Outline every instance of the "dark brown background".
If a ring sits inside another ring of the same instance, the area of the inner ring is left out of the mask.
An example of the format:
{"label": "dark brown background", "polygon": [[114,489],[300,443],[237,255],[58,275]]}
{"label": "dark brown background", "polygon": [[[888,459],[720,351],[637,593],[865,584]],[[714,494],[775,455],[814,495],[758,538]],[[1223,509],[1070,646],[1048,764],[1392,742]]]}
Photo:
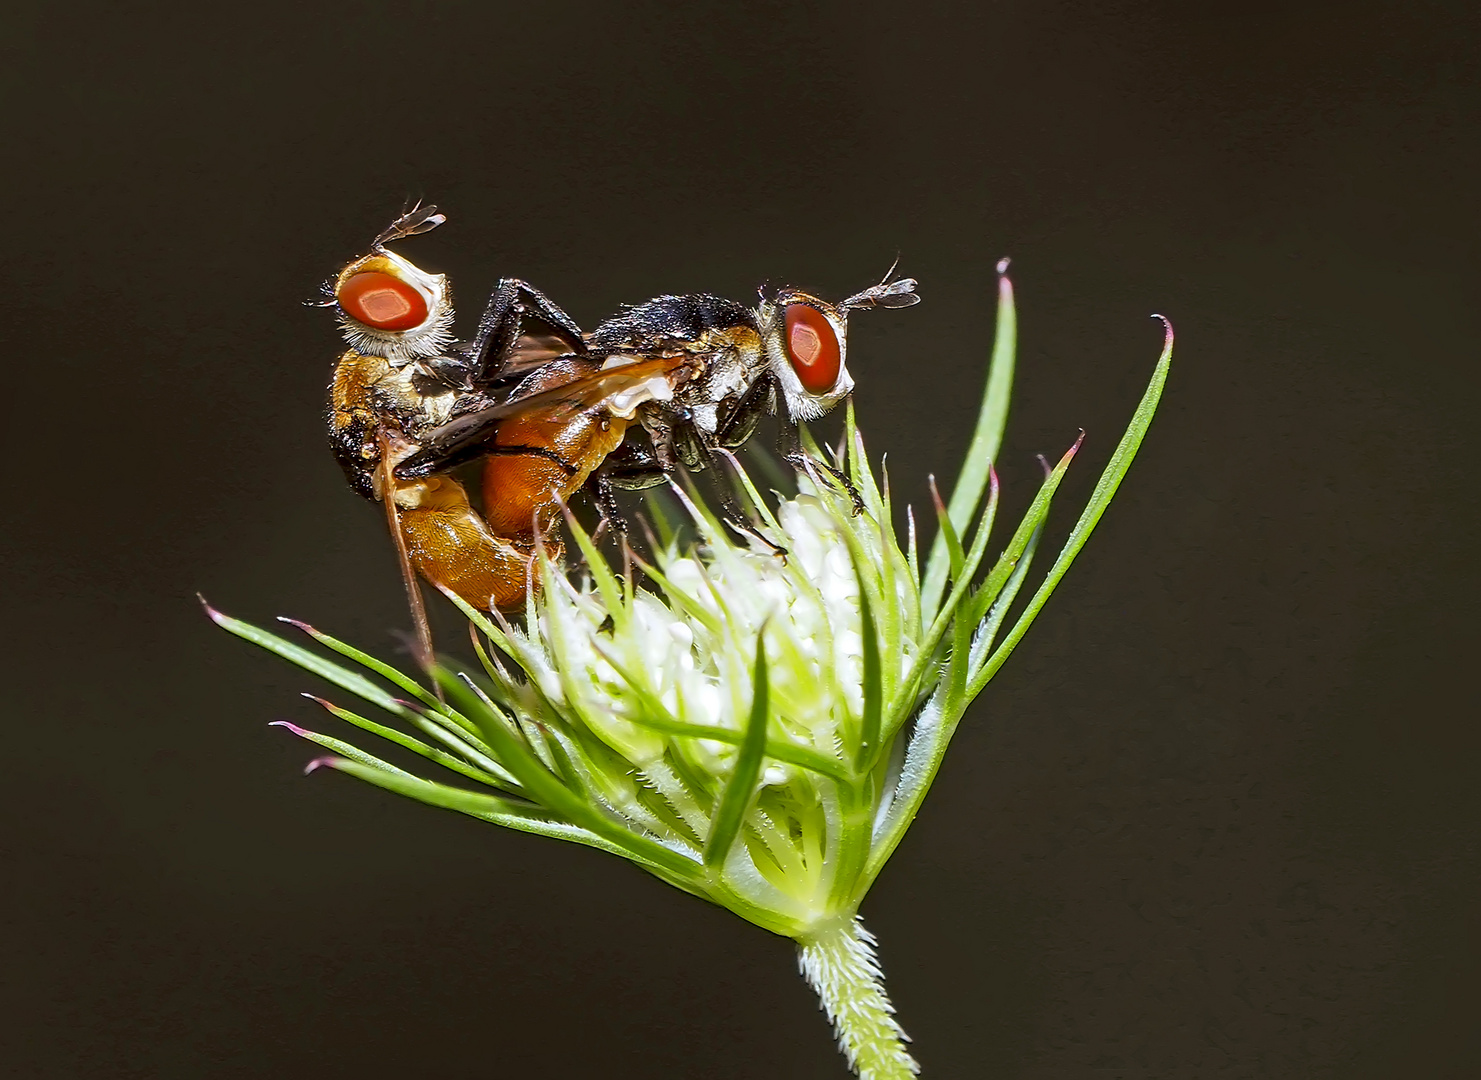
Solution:
{"label": "dark brown background", "polygon": [[1002,470],[1020,508],[1042,453],[1090,435],[1057,520],[1064,527],[1117,439],[1156,357],[1159,310],[1179,327],[1179,354],[1159,418],[1114,507],[1031,636],[971,714],[922,817],[866,904],[903,1020],[931,1077],[1443,1077],[1478,1073],[1474,504],[1468,460],[1476,399],[1478,95],[1474,4],[1008,3],[976,5],[353,5],[11,6],[5,33],[3,336],[7,376],[4,620],[12,661],[5,713],[0,1055],[8,1075],[31,1077],[841,1077],[844,1069],[785,943],[600,854],[500,831],[300,768],[312,751],[265,722],[319,717],[295,695],[313,682],[209,626],[193,592],[249,619],[289,612],[383,652],[406,615],[377,511],[347,492],[318,428],[321,392],[338,341],[327,316],[297,306],[411,195],[442,203],[452,221],[413,256],[452,275],[466,308],[500,274],[529,277],[590,326],[619,303],[671,290],[747,295],[765,278],[840,294],[876,279],[898,249],[927,303],[857,320],[851,355],[861,424],[918,506],[929,470],[949,474],[965,445],[985,359],[994,261],[1012,254],[1022,303],[1022,369]]}

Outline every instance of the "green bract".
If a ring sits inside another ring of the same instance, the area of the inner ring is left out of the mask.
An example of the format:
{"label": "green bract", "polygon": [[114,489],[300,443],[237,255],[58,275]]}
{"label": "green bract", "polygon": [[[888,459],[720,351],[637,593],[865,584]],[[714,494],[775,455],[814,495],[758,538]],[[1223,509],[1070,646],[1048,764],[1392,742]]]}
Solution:
{"label": "green bract", "polygon": [[300,627],[353,668],[217,612],[215,621],[387,712],[415,735],[322,702],[333,715],[440,765],[453,776],[427,780],[334,737],[291,727],[332,754],[317,761],[422,802],[622,855],[659,877],[800,943],[803,970],[822,997],[852,1063],[864,1077],[901,1077],[917,1072],[880,985],[870,937],[856,921],[860,903],[918,811],[965,709],[1007,658],[1083,545],[1124,475],[1152,418],[1171,360],[1172,332],[1133,420],[1063,549],[1027,602],[1014,612],[1057,488],[1079,443],[1049,472],[1024,518],[989,562],[998,492],[994,470],[1012,382],[1015,328],[1011,286],[1002,278],[995,349],[974,441],[948,507],[937,501],[937,538],[921,566],[912,522],[904,547],[895,535],[888,485],[876,481],[850,413],[840,467],[862,496],[863,512],[823,469],[799,477],[799,494],[771,510],[736,465],[761,532],[787,555],[725,526],[696,498],[677,492],[691,529],[679,530],[658,514],[650,564],[624,550],[622,565],[613,567],[572,518],[567,523],[588,569],[576,585],[542,558],[543,592],[530,600],[521,626],[461,606],[478,631],[479,671],[435,667],[427,686],[310,627]]}

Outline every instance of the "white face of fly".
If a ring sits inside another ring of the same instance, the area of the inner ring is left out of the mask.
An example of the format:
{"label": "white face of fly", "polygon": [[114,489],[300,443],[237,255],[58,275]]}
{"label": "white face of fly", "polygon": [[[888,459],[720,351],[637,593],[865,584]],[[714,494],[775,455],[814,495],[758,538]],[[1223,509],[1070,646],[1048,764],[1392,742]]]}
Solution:
{"label": "white face of fly", "polygon": [[812,420],[828,412],[855,388],[846,366],[847,311],[796,290],[782,290],[773,301],[765,301],[755,310],[770,370],[780,385],[788,417],[795,422]]}
{"label": "white face of fly", "polygon": [[452,341],[453,310],[448,282],[444,275],[426,273],[407,260],[390,251],[381,249],[348,265],[335,279],[333,291],[342,334],[349,345],[361,354],[385,358],[393,367],[401,367],[414,360],[441,355]]}

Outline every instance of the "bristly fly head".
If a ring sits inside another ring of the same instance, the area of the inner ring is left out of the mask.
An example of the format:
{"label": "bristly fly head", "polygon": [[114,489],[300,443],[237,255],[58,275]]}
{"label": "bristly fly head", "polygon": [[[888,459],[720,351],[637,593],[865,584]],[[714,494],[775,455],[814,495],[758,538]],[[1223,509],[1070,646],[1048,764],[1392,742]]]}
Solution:
{"label": "bristly fly head", "polygon": [[354,260],[340,271],[326,289],[331,301],[323,305],[337,308],[342,333],[349,345],[362,354],[383,357],[396,367],[443,353],[452,341],[453,308],[446,276],[426,273],[403,257],[386,249],[384,244],[432,230],[447,220],[434,206],[417,206],[403,213],[373,241],[371,253]]}
{"label": "bristly fly head", "polygon": [[780,386],[789,418],[796,422],[814,419],[824,414],[851,392],[854,384],[846,368],[846,311],[804,292],[790,288],[778,290],[772,299],[763,300],[757,313],[770,369]]}
{"label": "bristly fly head", "polygon": [[846,367],[848,311],[872,308],[905,308],[920,302],[915,278],[892,279],[899,258],[879,283],[833,306],[798,290],[782,289],[769,298],[764,291],[757,313],[765,341],[770,367],[781,389],[789,415],[794,421],[813,419],[828,411],[852,391],[854,383]]}

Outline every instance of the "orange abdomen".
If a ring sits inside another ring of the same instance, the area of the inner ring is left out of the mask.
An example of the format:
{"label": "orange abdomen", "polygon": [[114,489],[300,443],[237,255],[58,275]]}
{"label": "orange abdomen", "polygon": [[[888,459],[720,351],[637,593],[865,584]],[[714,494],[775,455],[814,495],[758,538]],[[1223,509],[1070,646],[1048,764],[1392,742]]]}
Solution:
{"label": "orange abdomen", "polygon": [[599,410],[573,414],[564,406],[554,406],[550,411],[516,417],[499,426],[493,445],[496,449],[486,460],[483,479],[484,515],[493,534],[524,544],[532,544],[537,529],[543,535],[549,534],[562,501],[569,501],[606,457],[622,442],[628,422]]}
{"label": "orange abdomen", "polygon": [[[399,526],[411,563],[424,578],[436,586],[449,589],[478,610],[519,608],[524,602],[532,572],[533,553],[517,547],[492,532],[470,504],[462,485],[449,478],[434,478],[402,484],[396,492]],[[557,540],[546,544],[552,558],[560,558],[561,550]]]}

